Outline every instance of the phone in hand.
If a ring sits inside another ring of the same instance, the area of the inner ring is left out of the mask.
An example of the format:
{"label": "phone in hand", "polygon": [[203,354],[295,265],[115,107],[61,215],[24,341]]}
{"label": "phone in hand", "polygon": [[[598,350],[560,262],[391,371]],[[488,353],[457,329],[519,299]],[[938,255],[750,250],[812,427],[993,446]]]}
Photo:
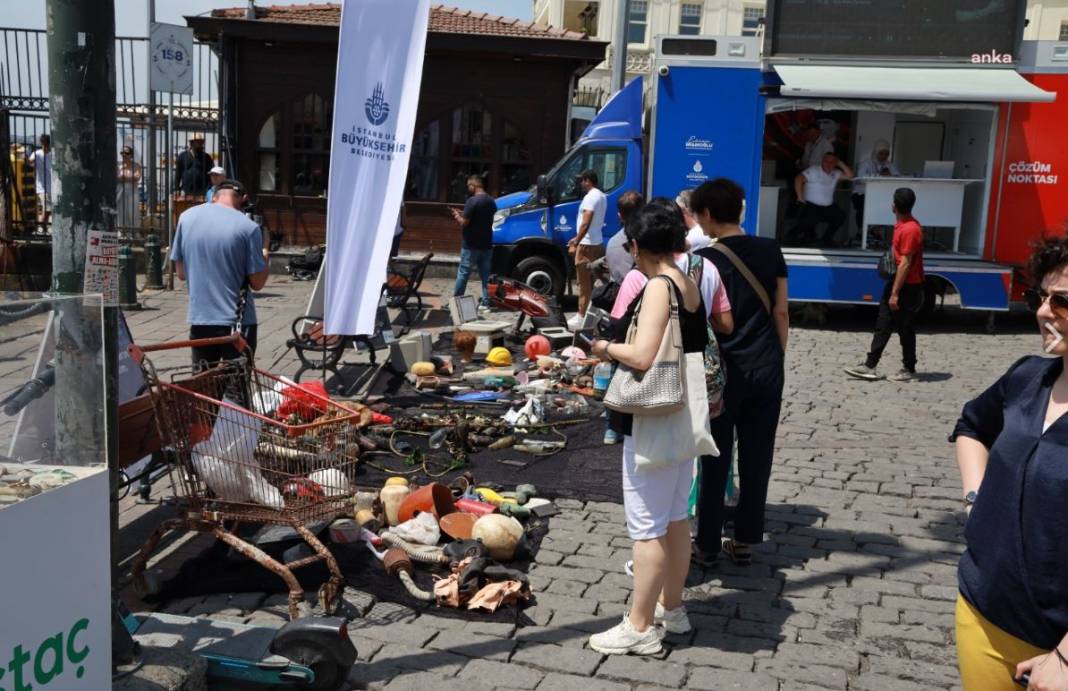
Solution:
{"label": "phone in hand", "polygon": [[593,334],[587,331],[579,331],[575,333],[575,345],[583,349],[588,354],[592,356],[592,349],[594,341],[596,340]]}
{"label": "phone in hand", "polygon": [[1014,681],[1020,686],[1024,688],[1028,688],[1030,683],[1030,676],[1029,672],[1025,672],[1019,680],[1014,677]]}

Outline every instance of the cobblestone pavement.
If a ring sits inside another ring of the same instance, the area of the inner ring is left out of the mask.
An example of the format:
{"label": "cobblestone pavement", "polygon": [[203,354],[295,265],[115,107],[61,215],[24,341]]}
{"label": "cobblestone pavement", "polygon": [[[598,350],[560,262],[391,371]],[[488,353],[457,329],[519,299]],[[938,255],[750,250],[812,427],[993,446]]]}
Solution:
{"label": "cobblestone pavement", "polygon": [[[585,647],[587,635],[615,624],[625,608],[631,582],[621,569],[630,551],[620,505],[562,500],[530,573],[537,604],[525,611],[531,626],[463,621],[435,617],[432,611],[376,601],[372,594],[346,590],[346,600],[364,615],[349,627],[362,659],[349,678],[353,687],[464,689],[499,687],[554,689],[692,688],[697,689],[869,689],[883,691],[958,688],[953,641],[953,607],[962,522],[958,476],[947,436],[963,402],[997,378],[1014,359],[1037,350],[1038,339],[1025,317],[1003,317],[998,335],[986,335],[983,316],[948,311],[919,335],[920,379],[911,383],[859,382],[844,377],[841,367],[860,361],[868,345],[874,310],[833,312],[822,326],[798,324],[791,331],[786,392],[767,514],[768,541],[755,550],[753,566],[691,571],[686,597],[694,632],[667,638],[665,652],[657,658],[605,657]],[[302,311],[310,285],[275,277],[261,300],[260,361],[284,373],[296,361],[282,353],[289,321]],[[280,625],[285,607],[279,596],[243,595],[172,602],[169,609]],[[141,341],[174,338],[183,334],[184,295],[154,294],[145,301],[158,309],[130,315],[134,336]],[[123,521],[144,527],[145,507],[126,506]],[[894,339],[882,367],[896,370],[900,351]],[[430,292],[447,290],[448,280],[438,280]]]}

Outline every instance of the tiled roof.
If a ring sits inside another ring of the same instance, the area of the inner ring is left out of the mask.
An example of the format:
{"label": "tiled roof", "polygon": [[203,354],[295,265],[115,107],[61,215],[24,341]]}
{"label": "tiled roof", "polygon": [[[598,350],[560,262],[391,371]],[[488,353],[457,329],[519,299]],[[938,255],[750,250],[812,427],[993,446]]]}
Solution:
{"label": "tiled roof", "polygon": [[[583,33],[541,25],[516,19],[440,5],[431,7],[428,30],[437,33],[472,34],[540,38],[582,40],[588,37]],[[340,23],[341,5],[333,3],[307,4],[256,6],[256,20],[266,22],[336,26]],[[246,7],[215,9],[210,14],[214,18],[234,19],[245,19]]]}

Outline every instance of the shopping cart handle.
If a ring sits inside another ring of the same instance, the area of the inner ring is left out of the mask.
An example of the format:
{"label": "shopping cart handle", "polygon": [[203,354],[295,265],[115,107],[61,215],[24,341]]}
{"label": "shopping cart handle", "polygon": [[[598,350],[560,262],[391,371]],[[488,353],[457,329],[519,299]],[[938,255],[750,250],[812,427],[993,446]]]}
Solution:
{"label": "shopping cart handle", "polygon": [[227,336],[201,339],[196,339],[146,345],[131,344],[127,349],[132,359],[140,365],[143,361],[145,353],[188,348],[199,347],[208,347],[222,345],[232,345],[239,353],[243,353],[248,347],[247,343],[240,333],[236,332]]}

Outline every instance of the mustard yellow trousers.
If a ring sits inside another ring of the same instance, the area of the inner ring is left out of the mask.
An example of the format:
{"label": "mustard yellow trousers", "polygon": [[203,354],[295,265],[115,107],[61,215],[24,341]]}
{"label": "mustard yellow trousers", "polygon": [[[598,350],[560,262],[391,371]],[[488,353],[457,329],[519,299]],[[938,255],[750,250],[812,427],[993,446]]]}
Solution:
{"label": "mustard yellow trousers", "polygon": [[1019,691],[1020,687],[1013,678],[1017,664],[1036,656],[1050,652],[1036,647],[1002,630],[983,617],[974,607],[958,594],[955,618],[959,670],[964,691]]}

